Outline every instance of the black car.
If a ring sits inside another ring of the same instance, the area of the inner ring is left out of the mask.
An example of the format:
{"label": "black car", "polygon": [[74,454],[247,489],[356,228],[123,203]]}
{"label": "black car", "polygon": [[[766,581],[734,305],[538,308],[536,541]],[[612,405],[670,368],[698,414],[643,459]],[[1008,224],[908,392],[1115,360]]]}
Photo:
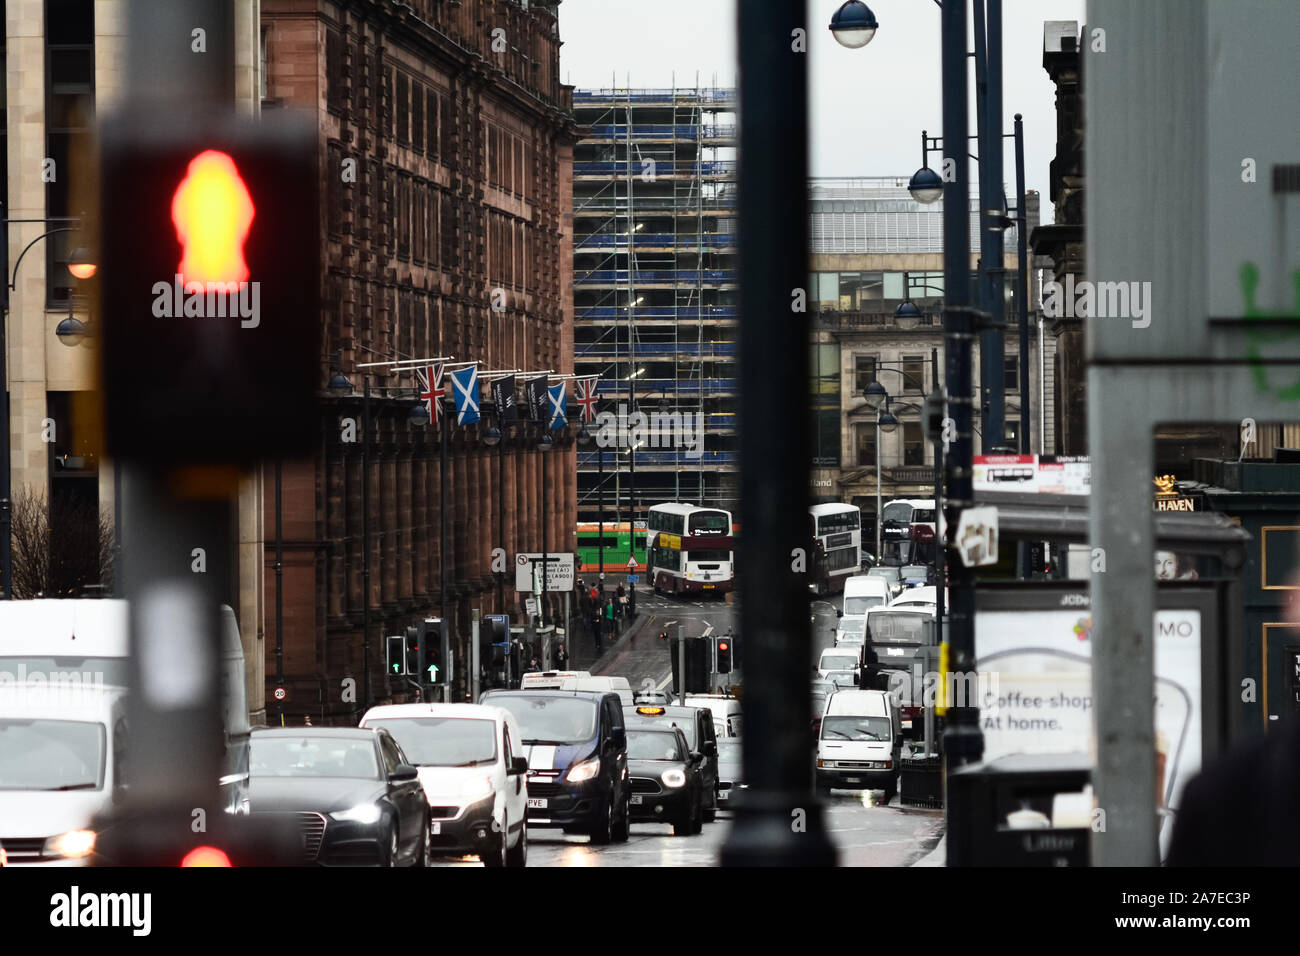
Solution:
{"label": "black car", "polygon": [[703,820],[710,823],[715,820],[719,802],[718,787],[717,738],[711,712],[704,708],[654,705],[636,705],[623,708],[628,728],[677,726],[681,728],[691,751],[700,753],[703,758],[700,769],[705,797]]}
{"label": "black car", "polygon": [[252,814],[273,814],[295,818],[302,835],[304,862],[326,865],[430,865],[429,807],[416,771],[391,735],[383,729],[307,727],[258,729],[252,732],[249,747],[248,810]]}
{"label": "black car", "polygon": [[517,720],[529,765],[527,827],[562,828],[565,833],[586,833],[598,844],[627,841],[630,821],[626,734],[619,695],[611,692],[544,690],[491,690],[481,696],[480,703],[501,707],[511,712]]}
{"label": "black car", "polygon": [[632,821],[669,822],[677,835],[699,834],[703,824],[704,785],[700,768],[703,763],[703,754],[690,751],[683,731],[678,727],[633,728],[628,729],[628,766],[632,792],[630,809]]}

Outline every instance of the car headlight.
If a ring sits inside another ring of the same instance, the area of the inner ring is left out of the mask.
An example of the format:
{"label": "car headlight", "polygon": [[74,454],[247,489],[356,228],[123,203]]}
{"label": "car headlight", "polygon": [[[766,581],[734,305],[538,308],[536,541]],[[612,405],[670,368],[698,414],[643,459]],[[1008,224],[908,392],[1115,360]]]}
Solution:
{"label": "car headlight", "polygon": [[575,783],[587,781],[596,777],[600,770],[600,757],[593,757],[569,767],[567,781]]}
{"label": "car headlight", "polygon": [[831,760],[817,760],[817,766],[826,769],[834,769],[836,765],[835,761]]}
{"label": "car headlight", "polygon": [[686,781],[685,773],[681,770],[675,769],[671,769],[661,773],[661,779],[665,785],[675,788],[679,788],[685,785]]}
{"label": "car headlight", "polygon": [[94,831],[86,829],[78,829],[69,831],[47,839],[44,845],[42,855],[48,857],[54,857],[66,859],[81,859],[90,855],[94,850],[96,839],[96,835]]}
{"label": "car headlight", "polygon": [[329,813],[330,817],[340,822],[354,822],[364,824],[372,824],[378,822],[381,816],[382,812],[379,806],[373,802],[355,806],[346,810]]}

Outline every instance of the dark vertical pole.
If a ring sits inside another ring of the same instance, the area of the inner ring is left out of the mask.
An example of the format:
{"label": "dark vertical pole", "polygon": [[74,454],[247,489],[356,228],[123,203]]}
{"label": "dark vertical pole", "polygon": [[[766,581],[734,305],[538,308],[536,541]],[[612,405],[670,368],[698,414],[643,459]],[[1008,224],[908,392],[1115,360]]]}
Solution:
{"label": "dark vertical pole", "polygon": [[[499,539],[504,553],[509,557],[506,542],[506,530],[504,477],[505,423],[502,415],[498,412],[498,421],[501,437],[498,443],[498,505]],[[498,576],[498,614],[506,614],[504,595],[505,572],[501,571]],[[509,642],[509,632],[506,637]]]}
{"label": "dark vertical pole", "polygon": [[986,136],[989,148],[987,158],[981,151],[981,167],[987,164],[987,183],[990,203],[986,203],[979,219],[989,250],[989,255],[984,256],[988,279],[989,311],[994,319],[994,328],[990,329],[989,348],[995,367],[991,370],[990,415],[991,426],[983,434],[993,434],[996,446],[1004,444],[1005,422],[1005,360],[1004,331],[1006,308],[1004,292],[1005,278],[1004,231],[991,216],[1006,216],[1006,200],[1003,173],[1003,107],[1002,0],[985,0],[987,7],[987,79]]}
{"label": "dark vertical pole", "polygon": [[[945,345],[947,406],[956,434],[947,451],[945,467],[948,496],[945,503],[948,543],[954,543],[961,510],[973,503],[972,390],[971,354],[974,324],[969,301],[969,211],[967,140],[966,6],[962,3],[948,2],[942,5],[943,118],[945,163],[951,158],[957,172],[944,186]],[[950,570],[952,604],[949,615],[950,666],[956,672],[974,672],[974,579],[971,571],[955,560]],[[976,708],[952,708],[948,711],[943,740],[948,772],[979,759],[984,749]],[[947,798],[948,864],[963,865],[969,861],[970,806]]]}
{"label": "dark vertical pole", "polygon": [[[275,647],[276,661],[276,687],[283,685],[283,575],[282,546],[282,462],[278,457],[275,464],[275,486],[274,490],[275,502],[275,568],[276,590],[275,619],[276,643]],[[281,701],[277,706],[280,713],[283,714],[283,705]]]}
{"label": "dark vertical pole", "polygon": [[1018,282],[1017,295],[1019,302],[1018,331],[1019,339],[1020,434],[1020,454],[1031,453],[1030,430],[1030,409],[1031,405],[1028,304],[1027,219],[1022,114],[1016,113],[1014,119],[1017,206],[1018,256]]}
{"label": "dark vertical pole", "polygon": [[821,805],[812,794],[812,741],[806,732],[811,716],[807,669],[811,651],[806,574],[792,565],[792,556],[807,555],[810,441],[803,402],[771,402],[770,383],[782,380],[797,397],[809,394],[808,350],[810,345],[808,312],[792,310],[792,296],[806,286],[809,270],[807,55],[791,39],[808,25],[806,0],[750,0],[738,6],[740,98],[739,178],[741,505],[744,557],[738,562],[741,632],[748,645],[745,661],[746,734],[743,738],[744,771],[749,787],[736,799],[736,820],[720,852],[723,865],[834,865],[838,854],[825,829]]}
{"label": "dark vertical pole", "polygon": [[[943,619],[945,612],[945,552],[943,539],[939,535],[939,518],[942,513],[943,498],[944,454],[941,428],[940,435],[934,440],[934,476],[935,522],[934,563],[936,583],[936,610],[935,639],[937,644],[943,644]],[[940,388],[937,349],[932,348],[931,355],[932,382],[934,393],[939,393]]]}
{"label": "dark vertical pole", "polygon": [[603,557],[604,545],[604,483],[603,460],[603,446],[598,443],[597,449],[598,455],[598,563],[598,574],[603,575],[604,571]]}
{"label": "dark vertical pole", "polygon": [[[549,449],[542,445],[541,453],[541,521],[542,543],[542,594],[540,624],[545,627],[548,617],[548,610],[547,603],[549,598],[548,577],[548,479],[547,461],[550,456]],[[546,434],[547,424],[543,422],[543,438],[548,437]]]}
{"label": "dark vertical pole", "polygon": [[[451,699],[451,672],[446,652],[450,648],[449,625],[447,614],[449,585],[447,559],[447,492],[449,429],[448,412],[440,399],[435,399],[438,403],[440,430],[440,480],[439,485],[440,575],[439,593],[441,626],[440,635],[440,655],[438,675],[447,689],[443,700],[448,703]],[[421,674],[419,680],[422,687],[427,675]]]}
{"label": "dark vertical pole", "polygon": [[[1031,454],[1031,404],[1028,301],[1027,224],[1022,114],[1016,113],[1014,119],[1017,211],[1018,267],[1017,293],[1018,307],[1020,430],[1019,452],[1023,455]],[[1032,576],[1029,543],[1020,540],[1017,544],[1017,578],[1028,581]]]}
{"label": "dark vertical pole", "polygon": [[364,426],[363,443],[362,497],[363,579],[362,602],[363,652],[363,678],[365,685],[364,699],[367,708],[373,705],[373,695],[371,687],[369,612],[371,595],[370,562],[370,453],[372,428],[370,394],[370,375],[368,371],[364,376],[363,397],[363,422]]}
{"label": "dark vertical pole", "polygon": [[[999,271],[1002,267],[1002,234],[989,231],[988,211],[999,206],[1002,193],[1001,170],[1001,80],[1000,6],[997,0],[972,0],[974,12],[974,36],[977,83],[977,130],[979,146],[979,177],[977,225],[980,239],[979,307],[992,318],[1000,317],[1003,311]],[[980,339],[982,421],[982,445],[984,453],[989,453],[1003,443],[1003,391],[1005,374],[1001,330],[989,328],[982,332]],[[994,42],[992,17],[996,4],[999,38]],[[990,7],[990,23],[985,28],[985,2]]]}

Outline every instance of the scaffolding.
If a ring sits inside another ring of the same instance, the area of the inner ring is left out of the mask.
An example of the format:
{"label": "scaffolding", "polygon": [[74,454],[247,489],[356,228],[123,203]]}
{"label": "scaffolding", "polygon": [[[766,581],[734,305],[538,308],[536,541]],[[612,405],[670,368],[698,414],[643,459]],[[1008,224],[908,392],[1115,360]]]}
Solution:
{"label": "scaffolding", "polygon": [[[621,87],[574,91],[574,111],[583,136],[575,148],[574,178],[575,238],[575,370],[601,377],[601,409],[615,412],[620,404],[650,414],[699,416],[704,446],[698,456],[680,443],[630,452],[625,448],[605,449],[605,511],[621,517],[634,505],[639,512],[655,501],[678,500],[729,507],[734,504],[735,440],[735,91],[697,85],[656,89]],[[594,518],[596,506],[597,452],[579,452],[579,521]],[[626,487],[633,464],[634,455],[637,500],[631,501]]]}

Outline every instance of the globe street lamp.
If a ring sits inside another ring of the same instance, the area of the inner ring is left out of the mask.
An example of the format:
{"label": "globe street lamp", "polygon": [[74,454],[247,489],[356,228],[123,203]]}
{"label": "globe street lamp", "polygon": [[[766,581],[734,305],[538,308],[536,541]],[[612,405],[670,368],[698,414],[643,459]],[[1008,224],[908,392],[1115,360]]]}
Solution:
{"label": "globe street lamp", "polygon": [[944,185],[941,176],[926,165],[916,171],[909,181],[908,188],[909,193],[915,201],[928,205],[934,203],[942,197]]}
{"label": "globe street lamp", "polygon": [[867,5],[859,0],[846,0],[832,17],[829,27],[836,41],[846,48],[857,49],[866,46],[873,38],[878,28],[878,24],[873,13]]}

